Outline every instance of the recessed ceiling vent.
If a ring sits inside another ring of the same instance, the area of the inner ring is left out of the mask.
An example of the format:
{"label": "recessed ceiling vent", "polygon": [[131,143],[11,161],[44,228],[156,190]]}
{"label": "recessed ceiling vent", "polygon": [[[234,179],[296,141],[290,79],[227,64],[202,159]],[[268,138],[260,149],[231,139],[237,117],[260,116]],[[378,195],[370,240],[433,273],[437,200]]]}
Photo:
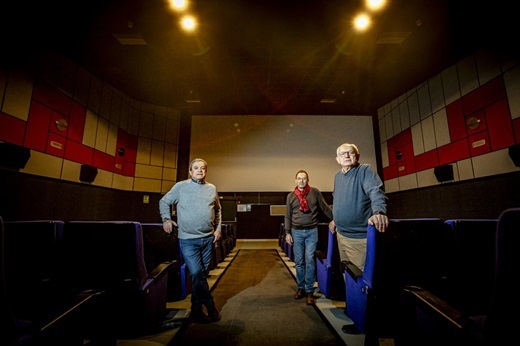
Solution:
{"label": "recessed ceiling vent", "polygon": [[376,42],[378,44],[399,44],[403,43],[406,39],[406,38],[412,33],[408,31],[398,31],[394,32],[385,32],[381,34],[381,35]]}
{"label": "recessed ceiling vent", "polygon": [[113,33],[115,34],[111,34],[121,43],[119,44],[127,46],[147,45],[147,43],[141,34],[135,33],[129,34],[117,33]]}

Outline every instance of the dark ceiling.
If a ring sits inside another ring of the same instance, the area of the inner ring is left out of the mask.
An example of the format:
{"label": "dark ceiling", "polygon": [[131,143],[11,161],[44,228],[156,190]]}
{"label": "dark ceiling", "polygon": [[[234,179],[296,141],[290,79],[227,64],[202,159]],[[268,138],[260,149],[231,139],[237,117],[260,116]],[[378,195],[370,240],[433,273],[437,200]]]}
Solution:
{"label": "dark ceiling", "polygon": [[[1,37],[7,36],[1,55],[15,57],[9,61],[35,56],[39,51],[50,49],[63,54],[93,74],[136,100],[170,107],[186,109],[190,114],[375,114],[377,109],[481,47],[486,45],[501,46],[511,34],[512,23],[497,17],[514,11],[500,8],[501,0],[482,4],[476,2],[448,0],[390,0],[386,9],[375,16],[372,30],[358,35],[349,28],[349,19],[363,7],[363,1],[253,0],[193,0],[190,10],[200,21],[199,33],[189,35],[178,29],[178,15],[166,9],[165,0],[92,0],[63,2],[2,2]],[[147,45],[123,45],[115,37],[141,35]],[[323,99],[333,99],[336,103],[322,103]],[[197,103],[186,103],[188,99],[201,101]],[[402,43],[391,43],[402,37]]]}

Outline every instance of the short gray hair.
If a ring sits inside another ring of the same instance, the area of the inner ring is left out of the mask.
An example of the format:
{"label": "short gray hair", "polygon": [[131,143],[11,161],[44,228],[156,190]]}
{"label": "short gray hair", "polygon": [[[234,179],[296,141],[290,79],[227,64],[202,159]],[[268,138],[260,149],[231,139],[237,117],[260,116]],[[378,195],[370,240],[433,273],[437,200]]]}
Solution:
{"label": "short gray hair", "polygon": [[189,171],[192,171],[192,167],[195,162],[203,162],[205,164],[206,168],[206,170],[208,166],[206,161],[204,159],[200,158],[197,158],[193,159],[190,163],[189,167]]}

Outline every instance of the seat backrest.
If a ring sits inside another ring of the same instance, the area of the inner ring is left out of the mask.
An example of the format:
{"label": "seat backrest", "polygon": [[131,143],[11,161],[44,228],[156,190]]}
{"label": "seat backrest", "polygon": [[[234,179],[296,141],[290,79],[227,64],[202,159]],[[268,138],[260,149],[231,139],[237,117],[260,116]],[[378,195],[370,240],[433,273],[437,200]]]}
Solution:
{"label": "seat backrest", "polygon": [[498,219],[451,219],[445,221],[453,232],[453,249],[449,277],[451,283],[449,292],[435,292],[448,301],[460,311],[467,315],[480,315],[488,313],[493,288],[495,265],[496,246],[495,242]]}
{"label": "seat backrest", "polygon": [[518,319],[510,317],[519,312],[520,306],[520,297],[518,294],[518,288],[516,284],[518,271],[520,267],[520,252],[517,247],[520,242],[520,208],[505,209],[500,215],[497,226],[496,241],[496,252],[495,275],[493,296],[491,302],[490,310],[485,320],[484,329],[485,339],[496,344],[505,344],[517,336],[517,323]]}
{"label": "seat backrest", "polygon": [[70,221],[65,224],[62,236],[64,261],[66,261],[65,269],[68,273],[66,285],[78,291],[82,291],[86,289],[119,290],[139,290],[147,276],[147,271],[145,263],[142,229],[140,223],[128,221]]}
{"label": "seat backrest", "polygon": [[54,295],[59,284],[57,276],[60,263],[59,256],[59,249],[64,223],[60,220],[34,220],[30,221],[4,221],[4,272],[6,283],[6,293],[10,300],[13,309],[18,317],[33,320],[41,318],[40,314],[46,314],[49,308],[48,304]]}
{"label": "seat backrest", "polygon": [[[400,292],[401,288],[406,285],[415,285],[440,289],[445,285],[449,264],[449,258],[443,254],[450,242],[448,228],[440,218],[415,218],[413,219],[391,219],[388,229],[384,232],[378,232],[372,225],[368,227],[366,260],[363,275],[363,280],[368,286],[368,293],[366,311],[365,332],[381,335],[390,335],[394,332],[396,327],[393,322],[392,314],[398,311]],[[347,290],[347,300],[348,302],[350,293]]]}

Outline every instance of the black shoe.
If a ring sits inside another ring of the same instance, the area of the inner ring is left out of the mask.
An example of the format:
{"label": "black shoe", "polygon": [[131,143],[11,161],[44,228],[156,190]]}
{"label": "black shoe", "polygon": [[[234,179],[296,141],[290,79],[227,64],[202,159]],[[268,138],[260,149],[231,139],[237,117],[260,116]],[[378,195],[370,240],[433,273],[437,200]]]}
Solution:
{"label": "black shoe", "polygon": [[315,303],[315,300],[313,292],[307,292],[306,300],[306,304],[309,305],[311,305]]}
{"label": "black shoe", "polygon": [[213,307],[208,308],[208,316],[211,322],[216,322],[221,320],[221,315],[218,310],[215,306],[211,306]]}
{"label": "black shoe", "polygon": [[298,289],[294,296],[294,299],[299,300],[297,299],[301,299],[305,297],[305,294],[303,290],[302,289]]}
{"label": "black shoe", "polygon": [[209,316],[205,314],[203,310],[201,309],[192,309],[189,317],[192,322],[196,323],[207,324],[211,322],[211,320]]}

